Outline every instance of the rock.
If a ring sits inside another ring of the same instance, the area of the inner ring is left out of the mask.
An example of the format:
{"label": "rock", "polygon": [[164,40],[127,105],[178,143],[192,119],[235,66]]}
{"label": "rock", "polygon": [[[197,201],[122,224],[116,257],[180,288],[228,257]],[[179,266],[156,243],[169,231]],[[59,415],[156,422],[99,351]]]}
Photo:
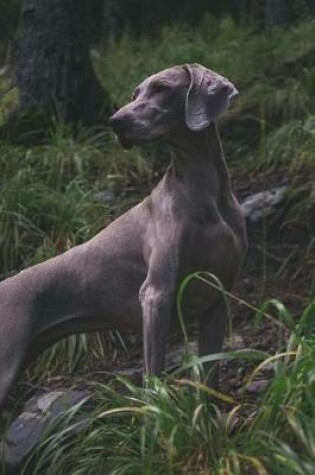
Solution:
{"label": "rock", "polygon": [[109,205],[113,203],[114,203],[117,198],[112,190],[108,189],[107,190],[96,192],[93,196],[95,201],[102,204]]}
{"label": "rock", "polygon": [[276,206],[283,200],[288,187],[286,186],[275,187],[275,188],[254,194],[246,198],[244,202],[241,205],[246,218],[251,222],[255,223],[264,217],[271,214]]}
{"label": "rock", "polygon": [[132,380],[137,380],[142,377],[143,373],[143,367],[142,365],[140,366],[135,366],[128,368],[119,369],[116,373],[117,374],[122,377],[131,379]]}
{"label": "rock", "polygon": [[261,379],[261,380],[254,381],[246,385],[246,391],[250,393],[257,394],[261,394],[266,391],[266,390],[270,384],[270,380]]}
{"label": "rock", "polygon": [[[184,347],[182,344],[179,349],[174,350],[170,352],[166,355],[166,367],[168,370],[172,370],[173,368],[178,367],[182,364],[184,355]],[[198,345],[196,341],[191,341],[193,342],[189,342],[189,352],[192,354],[198,354]]]}
{"label": "rock", "polygon": [[62,412],[72,407],[87,398],[89,398],[90,393],[86,390],[76,390],[65,388],[61,388],[56,390],[45,393],[39,396],[34,396],[28,401],[25,403],[24,410],[28,412],[33,412],[42,414],[46,416],[50,414],[51,416],[56,417]]}
{"label": "rock", "polygon": [[270,363],[270,361],[266,363],[261,367],[261,373],[270,373],[274,374],[276,370],[277,362],[271,361]]}
{"label": "rock", "polygon": [[5,462],[10,467],[18,466],[25,457],[26,457],[39,441],[45,427],[45,419],[43,416],[33,413],[23,412],[11,425],[6,435],[4,442],[2,442],[0,452],[4,457]]}
{"label": "rock", "polygon": [[[85,390],[59,389],[43,394],[33,396],[25,405],[22,414],[12,423],[0,445],[0,453],[4,460],[5,464],[8,468],[8,473],[17,473],[17,469],[25,458],[39,442],[46,428],[58,419],[61,413],[70,409],[79,403],[89,399],[90,393]],[[77,424],[72,433],[73,434],[83,431],[87,426],[86,420],[82,419],[78,425]]]}
{"label": "rock", "polygon": [[244,340],[243,340],[242,336],[241,336],[237,334],[232,334],[231,337],[226,338],[226,339],[223,346],[223,351],[230,351],[239,350],[245,348]]}

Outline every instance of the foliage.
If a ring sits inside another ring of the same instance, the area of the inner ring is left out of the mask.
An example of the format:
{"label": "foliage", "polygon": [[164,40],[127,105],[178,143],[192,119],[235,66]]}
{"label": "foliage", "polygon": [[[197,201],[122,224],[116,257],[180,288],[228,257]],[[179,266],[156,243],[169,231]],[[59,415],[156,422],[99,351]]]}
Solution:
{"label": "foliage", "polygon": [[[256,34],[249,28],[240,27],[229,17],[220,22],[212,16],[206,15],[198,28],[191,28],[185,25],[177,24],[164,27],[157,38],[135,38],[127,33],[118,41],[110,42],[98,63],[100,73],[108,87],[114,99],[118,104],[123,103],[130,98],[130,88],[147,75],[175,64],[194,62],[199,62],[227,76],[239,86],[242,93],[251,94],[251,86],[263,83],[274,87],[277,85],[279,90],[283,90],[283,81],[290,83],[295,77],[298,82],[302,81],[311,99],[314,86],[312,79],[314,72],[314,65],[310,57],[314,51],[314,21],[305,22],[286,31],[275,30],[266,34]],[[290,80],[282,76],[286,67],[291,65]],[[300,78],[299,61],[305,59],[305,67]],[[308,65],[308,54],[311,60]],[[267,90],[264,97],[268,96]]]}
{"label": "foliage", "polygon": [[[274,356],[251,350],[242,350],[217,356],[221,359],[242,358],[250,361],[261,360],[244,385],[259,375],[264,366],[273,364],[274,372],[272,382],[264,395],[254,401],[212,392],[201,381],[198,360],[191,363],[192,371],[190,379],[182,378],[180,372],[164,381],[154,378],[149,379],[145,388],[140,388],[122,378],[117,379],[115,388],[99,384],[94,386],[94,390],[97,403],[94,412],[84,416],[88,429],[74,440],[71,436],[72,429],[78,424],[79,406],[62,415],[54,427],[49,428],[42,442],[33,453],[25,467],[32,467],[33,475],[68,473],[78,475],[91,473],[132,474],[239,474],[248,473],[261,475],[286,473],[293,475],[315,473],[315,430],[314,426],[315,410],[314,400],[315,394],[314,376],[315,346],[314,332],[315,300],[305,310],[298,325],[291,327],[291,334],[286,349],[280,347]],[[281,303],[274,303],[283,313]],[[286,321],[291,321],[286,311]]]}
{"label": "foliage", "polygon": [[51,144],[29,148],[0,145],[0,168],[1,184],[0,207],[0,232],[2,243],[0,254],[0,268],[4,274],[20,267],[33,264],[90,238],[106,224],[113,216],[127,205],[122,198],[118,204],[110,200],[100,198],[98,192],[105,190],[110,191],[119,185],[122,189],[131,178],[136,176],[140,179],[147,174],[147,169],[137,151],[131,153],[126,160],[122,159],[119,151],[112,146],[110,151],[93,145],[93,141],[102,139],[108,143],[110,139],[104,134],[88,138],[83,136],[75,141],[67,136],[60,130],[56,130],[51,138]]}

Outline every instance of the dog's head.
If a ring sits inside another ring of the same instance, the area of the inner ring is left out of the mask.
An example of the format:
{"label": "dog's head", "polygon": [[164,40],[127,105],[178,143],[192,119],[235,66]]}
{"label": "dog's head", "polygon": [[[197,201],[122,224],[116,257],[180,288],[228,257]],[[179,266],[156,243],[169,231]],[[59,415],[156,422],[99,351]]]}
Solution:
{"label": "dog's head", "polygon": [[199,131],[206,128],[222,115],[238,92],[232,83],[218,74],[198,64],[185,64],[187,65],[176,66],[162,71],[147,78],[136,87],[132,97],[132,101],[117,111],[109,120],[123,148],[129,148],[133,145],[152,141],[163,137],[167,139],[187,129],[194,131]]}

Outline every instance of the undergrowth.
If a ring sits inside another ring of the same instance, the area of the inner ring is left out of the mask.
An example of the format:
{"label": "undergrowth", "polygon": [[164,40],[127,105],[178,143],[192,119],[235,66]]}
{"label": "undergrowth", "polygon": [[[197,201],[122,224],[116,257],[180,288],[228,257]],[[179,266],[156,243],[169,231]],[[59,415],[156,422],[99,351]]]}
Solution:
{"label": "undergrowth", "polygon": [[128,204],[126,192],[129,181],[134,180],[134,185],[147,177],[149,168],[137,150],[125,155],[111,144],[112,138],[106,137],[105,145],[102,149],[92,143],[100,137],[79,137],[74,141],[58,129],[52,134],[50,144],[31,148],[15,147],[0,143],[0,169],[1,183],[0,206],[0,234],[2,243],[0,251],[0,268],[3,275],[50,257],[90,238],[105,226],[113,217],[132,204],[135,198],[131,196]]}
{"label": "undergrowth", "polygon": [[[109,385],[91,384],[95,408],[87,413],[81,403],[62,414],[52,426],[48,427],[42,441],[31,454],[21,474],[31,473],[35,475],[47,474],[51,475],[68,473],[79,475],[108,473],[112,475],[125,474],[165,475],[182,474],[221,474],[234,475],[247,473],[261,475],[287,473],[291,475],[313,474],[315,469],[314,432],[315,404],[315,375],[314,371],[315,355],[314,324],[315,320],[315,300],[305,308],[298,324],[294,324],[290,315],[279,302],[271,302],[280,312],[275,322],[280,332],[285,329],[291,332],[285,348],[280,344],[276,354],[254,350],[240,350],[213,356],[217,360],[246,360],[255,365],[243,383],[243,388],[235,395],[214,392],[202,383],[201,363],[209,358],[193,358],[175,373],[163,379],[149,378],[144,388],[137,386],[126,379],[118,377]],[[259,377],[266,366],[272,367],[273,376],[264,394],[254,400],[246,396],[245,389],[248,384]],[[86,426],[85,430],[74,437],[73,433],[83,419]],[[260,317],[266,314],[267,304],[260,312]]]}
{"label": "undergrowth", "polygon": [[[225,395],[209,401],[208,389],[200,382],[198,365],[194,366],[191,381],[178,375],[165,381],[152,379],[144,390],[125,380],[119,380],[120,389],[95,384],[94,392],[97,402],[94,412],[87,414],[88,430],[76,438],[68,437],[80,408],[76,407],[62,417],[29,459],[34,474],[140,474],[245,474],[311,474],[315,473],[314,392],[314,367],[315,345],[310,323],[314,318],[314,303],[306,308],[301,320],[302,326],[288,325],[291,336],[286,349],[280,348],[277,355],[248,352],[230,357],[260,358],[264,363],[277,361],[271,386],[260,400],[252,401]],[[223,138],[231,173],[246,177],[263,172],[267,182],[273,173],[278,177],[278,184],[288,184],[289,190],[283,221],[292,222],[307,235],[308,249],[305,258],[313,261],[315,196],[313,180],[315,148],[315,108],[314,19],[284,31],[279,30],[258,34],[227,19],[220,22],[208,15],[197,29],[176,25],[165,27],[156,39],[134,38],[126,33],[119,41],[108,43],[94,59],[98,75],[116,103],[120,105],[128,101],[134,86],[146,76],[174,64],[198,62],[230,78],[240,90],[239,98],[222,123]],[[119,214],[141,199],[154,180],[155,164],[159,157],[154,149],[121,151],[108,131],[84,131],[74,140],[63,127],[55,127],[48,143],[32,147],[0,143],[0,277],[5,278],[25,267],[48,258],[90,238]],[[96,360],[103,359],[125,344],[118,334],[72,337],[52,348],[41,357],[32,372],[39,378],[48,378],[62,370],[71,371],[92,353]],[[11,88],[5,77],[0,77],[0,126],[17,99],[17,91]]]}

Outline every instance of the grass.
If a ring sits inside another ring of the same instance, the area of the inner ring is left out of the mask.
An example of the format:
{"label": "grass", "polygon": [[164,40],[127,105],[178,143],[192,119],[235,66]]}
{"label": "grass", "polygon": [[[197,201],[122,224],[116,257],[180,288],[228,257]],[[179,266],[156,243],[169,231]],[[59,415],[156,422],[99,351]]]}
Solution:
{"label": "grass", "polygon": [[214,394],[201,382],[198,361],[193,361],[190,365],[190,378],[183,377],[180,371],[163,381],[156,378],[148,379],[145,388],[138,387],[126,379],[117,378],[114,386],[95,384],[93,388],[96,404],[94,411],[83,414],[87,421],[87,430],[74,438],[71,433],[78,423],[78,415],[83,412],[80,405],[61,415],[54,427],[50,427],[41,443],[32,454],[24,468],[25,472],[31,467],[33,475],[70,473],[74,475],[110,473],[115,475],[122,474],[219,474],[233,475],[247,473],[260,475],[269,474],[313,474],[315,469],[315,454],[314,450],[315,434],[314,424],[315,412],[315,375],[314,371],[315,355],[314,327],[315,323],[315,300],[306,307],[298,324],[290,327],[290,337],[285,348],[281,345],[275,355],[251,350],[243,350],[217,356],[222,359],[240,359],[259,362],[244,381],[244,387],[251,380],[260,376],[264,367],[272,363],[274,375],[266,392],[254,400],[243,395],[241,391],[235,396],[219,393]]}
{"label": "grass", "polygon": [[[190,62],[199,62],[229,77],[242,90],[238,108],[255,104],[259,100],[268,100],[271,92],[291,96],[291,104],[284,100],[280,111],[285,111],[291,105],[294,111],[298,107],[309,109],[314,103],[314,65],[309,57],[315,48],[313,35],[314,21],[304,23],[285,32],[277,30],[267,34],[255,35],[251,29],[238,26],[229,17],[220,23],[208,15],[198,29],[191,29],[187,26],[175,25],[165,27],[155,40],[143,38],[137,40],[126,33],[120,41],[109,44],[104,52],[97,61],[98,70],[116,103],[121,104],[130,99],[130,89],[146,76],[174,64]],[[304,61],[307,67],[303,70],[298,69],[299,61]],[[290,68],[290,74],[284,75],[286,67]],[[257,95],[257,84],[259,92]]]}
{"label": "grass", "polygon": [[[9,273],[55,254],[90,238],[106,225],[110,219],[127,206],[126,199],[121,199],[117,206],[115,200],[101,201],[99,192],[105,191],[110,192],[127,187],[128,181],[137,176],[139,181],[144,178],[149,170],[137,150],[127,155],[124,161],[121,157],[121,152],[113,146],[110,152],[93,145],[94,138],[79,138],[76,142],[57,130],[54,135],[50,144],[32,148],[14,147],[4,144],[0,146],[0,166],[1,184],[0,207],[1,222],[0,227],[3,244],[0,253],[0,267],[3,274]],[[110,143],[108,136],[105,141]]]}

